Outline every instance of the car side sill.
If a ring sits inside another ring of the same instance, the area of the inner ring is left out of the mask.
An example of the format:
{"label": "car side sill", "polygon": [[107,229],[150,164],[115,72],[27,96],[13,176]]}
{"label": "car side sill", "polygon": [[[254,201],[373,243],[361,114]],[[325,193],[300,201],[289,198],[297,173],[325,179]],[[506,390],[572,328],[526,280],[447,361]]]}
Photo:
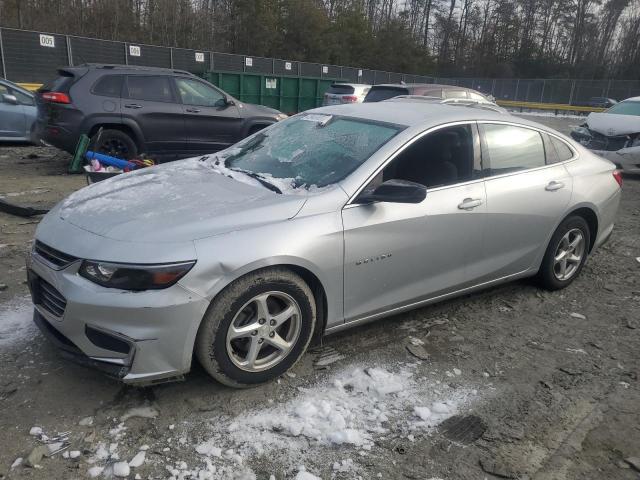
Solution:
{"label": "car side sill", "polygon": [[377,320],[381,318],[390,316],[443,300],[486,288],[495,284],[502,283],[524,277],[530,276],[534,274],[533,270],[528,269],[523,271],[478,284],[448,293],[418,301],[371,315],[348,321],[344,323],[327,328],[324,333],[326,336],[332,334],[357,326]]}

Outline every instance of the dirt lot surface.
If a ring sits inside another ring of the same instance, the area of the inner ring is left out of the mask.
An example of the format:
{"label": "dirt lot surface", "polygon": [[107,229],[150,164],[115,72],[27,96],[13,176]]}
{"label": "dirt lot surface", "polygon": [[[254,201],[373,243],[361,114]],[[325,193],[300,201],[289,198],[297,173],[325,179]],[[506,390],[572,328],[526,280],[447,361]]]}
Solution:
{"label": "dirt lot surface", "polygon": [[[590,258],[580,277],[567,290],[550,293],[525,280],[400,315],[327,338],[309,352],[290,374],[268,385],[242,391],[225,388],[210,380],[197,365],[184,382],[142,389],[124,386],[95,372],[63,361],[31,323],[24,265],[25,253],[38,221],[0,214],[0,295],[0,478],[56,479],[97,477],[232,479],[491,479],[495,478],[546,479],[640,479],[640,471],[640,209],[640,178],[627,177],[614,237]],[[32,205],[51,205],[85,184],[84,177],[64,174],[69,157],[51,148],[0,146],[0,194],[12,201]],[[534,118],[566,132],[577,119]]]}

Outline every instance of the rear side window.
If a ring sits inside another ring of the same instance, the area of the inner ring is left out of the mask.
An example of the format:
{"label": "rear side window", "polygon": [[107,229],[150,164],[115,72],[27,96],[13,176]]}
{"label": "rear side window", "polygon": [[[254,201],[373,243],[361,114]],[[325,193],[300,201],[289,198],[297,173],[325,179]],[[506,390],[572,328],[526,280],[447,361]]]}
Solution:
{"label": "rear side window", "polygon": [[490,124],[483,124],[484,140],[489,159],[490,175],[497,175],[544,166],[545,162],[545,152],[542,138],[539,132],[531,129],[508,125]]}
{"label": "rear side window", "polygon": [[347,85],[331,85],[325,93],[342,95],[347,94],[353,94],[355,91],[354,87]]}
{"label": "rear side window", "polygon": [[571,159],[573,156],[573,151],[562,141],[552,136],[549,136],[552,144],[555,149],[558,159],[558,161],[562,162]]}
{"label": "rear side window", "polygon": [[39,90],[40,93],[47,92],[52,92],[69,93],[70,86],[74,83],[75,79],[74,75],[69,72],[64,71],[60,71],[59,76],[42,86]]}
{"label": "rear side window", "polygon": [[372,87],[368,94],[366,96],[364,102],[377,102],[385,100],[401,95],[405,95],[409,94],[408,88],[396,87]]}
{"label": "rear side window", "polygon": [[127,76],[127,95],[129,99],[163,102],[174,102],[174,100],[169,77],[159,76],[136,76]]}
{"label": "rear side window", "polygon": [[445,93],[445,98],[464,98],[464,99],[468,98],[467,93],[465,90],[451,90],[447,89],[443,92]]}
{"label": "rear side window", "polygon": [[112,97],[120,97],[121,95],[123,80],[123,75],[106,75],[99,79],[95,84],[92,90],[93,94]]}

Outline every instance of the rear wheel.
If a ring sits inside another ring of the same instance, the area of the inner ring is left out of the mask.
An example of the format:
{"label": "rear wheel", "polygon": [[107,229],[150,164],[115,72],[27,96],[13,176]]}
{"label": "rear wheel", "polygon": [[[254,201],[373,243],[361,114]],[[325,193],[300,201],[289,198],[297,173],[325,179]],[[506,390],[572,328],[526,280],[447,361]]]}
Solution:
{"label": "rear wheel", "polygon": [[564,220],[554,233],[545,253],[538,275],[538,279],[542,286],[550,290],[558,290],[566,287],[578,276],[583,267],[588,255],[590,240],[590,231],[586,220],[579,216],[571,216]]}
{"label": "rear wheel", "polygon": [[106,129],[96,133],[92,138],[92,148],[97,152],[114,157],[127,160],[133,158],[137,155],[137,146],[131,137],[126,133],[122,131],[113,129]]}
{"label": "rear wheel", "polygon": [[280,268],[269,268],[249,274],[233,283],[216,297],[204,318],[197,335],[195,350],[198,359],[208,373],[223,384],[234,387],[247,387],[269,381],[283,374],[301,358],[311,339],[316,319],[316,312],[313,294],[304,280],[291,271]]}

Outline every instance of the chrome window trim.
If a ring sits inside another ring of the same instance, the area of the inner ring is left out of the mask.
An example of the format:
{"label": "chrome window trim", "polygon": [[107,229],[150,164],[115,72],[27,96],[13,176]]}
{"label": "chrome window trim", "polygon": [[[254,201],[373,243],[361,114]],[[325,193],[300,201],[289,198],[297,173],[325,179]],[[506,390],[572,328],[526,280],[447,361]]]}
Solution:
{"label": "chrome window trim", "polygon": [[[352,196],[348,199],[343,208],[350,208],[353,206],[360,206],[360,204],[354,204],[353,202],[374,177],[378,175],[382,170],[400,154],[414,143],[423,137],[431,133],[444,128],[461,125],[468,125],[477,124],[476,120],[462,120],[439,125],[428,129],[421,132],[402,145],[385,159],[376,169],[360,186]],[[481,178],[455,184],[429,189],[431,191],[459,186],[465,184],[479,182],[485,180]]]}

